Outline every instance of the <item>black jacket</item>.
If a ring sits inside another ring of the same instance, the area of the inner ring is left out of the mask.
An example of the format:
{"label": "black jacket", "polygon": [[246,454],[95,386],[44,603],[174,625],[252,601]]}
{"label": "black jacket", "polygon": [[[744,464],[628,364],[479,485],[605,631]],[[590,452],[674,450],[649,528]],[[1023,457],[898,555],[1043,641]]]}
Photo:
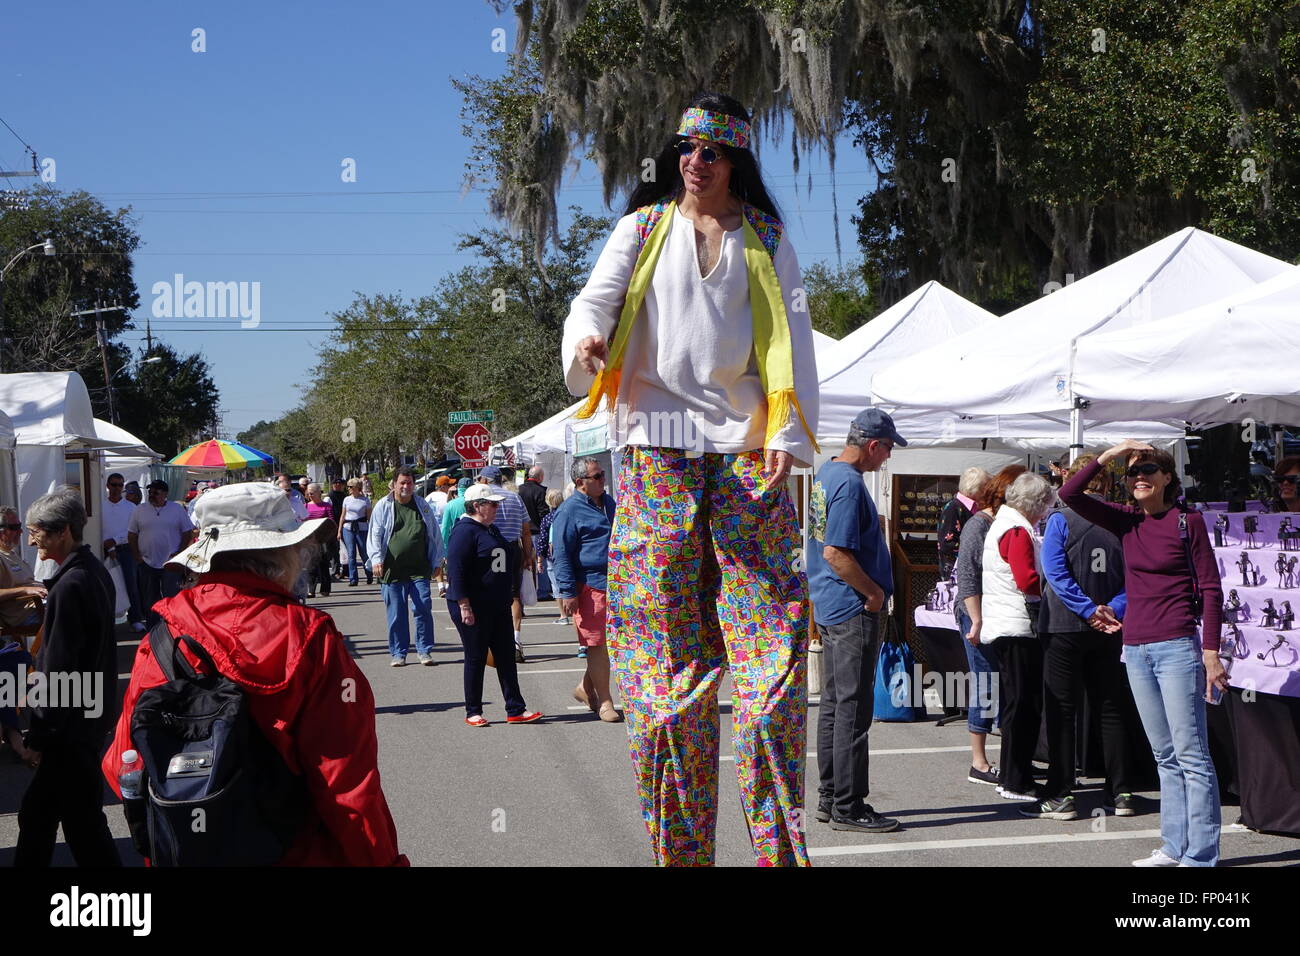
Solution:
{"label": "black jacket", "polygon": [[535,481],[527,480],[518,488],[518,493],[525,505],[531,524],[530,533],[535,536],[539,533],[541,521],[550,510],[545,501],[547,487]]}
{"label": "black jacket", "polygon": [[[115,587],[106,569],[85,543],[66,558],[55,575],[44,583],[48,589],[43,641],[35,663],[35,670],[45,675],[48,688],[58,684],[66,688],[74,675],[81,689],[80,701],[62,699],[43,701],[44,706],[31,705],[31,729],[26,740],[28,747],[42,751],[65,744],[82,743],[99,748],[116,721],[119,704],[114,623]],[[58,675],[52,683],[48,677]]]}
{"label": "black jacket", "polygon": [[463,598],[468,598],[476,614],[483,613],[483,609],[508,608],[512,600],[513,560],[511,556],[511,549],[495,525],[484,525],[469,516],[456,520],[451,533],[447,551],[448,602],[457,602]]}

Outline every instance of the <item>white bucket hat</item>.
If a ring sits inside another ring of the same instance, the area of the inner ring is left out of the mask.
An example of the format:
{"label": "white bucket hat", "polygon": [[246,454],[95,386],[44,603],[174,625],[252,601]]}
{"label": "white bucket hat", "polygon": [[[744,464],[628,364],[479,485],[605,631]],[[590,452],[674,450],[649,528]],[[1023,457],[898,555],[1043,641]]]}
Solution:
{"label": "white bucket hat", "polygon": [[302,542],[316,534],[330,519],[320,518],[299,522],[284,492],[277,486],[261,482],[248,482],[213,488],[195,501],[193,519],[199,531],[198,540],[166,563],[199,574],[209,572],[212,557],[221,552],[280,548]]}

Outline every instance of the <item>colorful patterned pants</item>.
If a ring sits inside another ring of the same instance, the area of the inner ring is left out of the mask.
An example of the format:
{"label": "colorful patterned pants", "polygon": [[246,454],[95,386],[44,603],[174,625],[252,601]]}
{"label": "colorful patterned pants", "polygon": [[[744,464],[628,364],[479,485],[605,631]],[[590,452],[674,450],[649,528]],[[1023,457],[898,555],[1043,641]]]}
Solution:
{"label": "colorful patterned pants", "polygon": [[759,865],[808,865],[803,815],[807,659],[809,607],[795,511],[786,489],[762,492],[762,453],[685,455],[681,450],[629,446],[620,470],[617,512],[611,537],[608,582],[608,645],[623,699],[638,793],[656,859],[660,865],[710,865],[714,862],[719,738],[718,685],[728,664],[733,677],[733,742],[741,802]]}

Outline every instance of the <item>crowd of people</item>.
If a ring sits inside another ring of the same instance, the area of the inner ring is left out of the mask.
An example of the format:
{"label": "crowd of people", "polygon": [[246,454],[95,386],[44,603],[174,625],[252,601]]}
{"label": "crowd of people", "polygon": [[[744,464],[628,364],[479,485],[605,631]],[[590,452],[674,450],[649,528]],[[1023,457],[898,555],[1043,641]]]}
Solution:
{"label": "crowd of people", "polygon": [[[945,510],[939,546],[950,555],[957,586],[956,618],[972,674],[998,674],[998,694],[972,704],[969,713],[972,759],[968,780],[995,786],[1000,797],[1029,803],[1020,813],[1044,819],[1073,820],[1080,815],[1073,795],[1077,762],[1075,719],[1085,694],[1099,713],[1105,777],[1103,806],[1120,817],[1151,811],[1148,803],[1135,793],[1143,762],[1133,746],[1139,720],[1159,771],[1162,846],[1135,866],[1212,866],[1217,864],[1220,822],[1219,789],[1209,750],[1205,704],[1216,703],[1227,683],[1219,653],[1222,596],[1218,569],[1203,521],[1178,506],[1180,485],[1173,457],[1141,442],[1127,441],[1094,456],[1081,456],[1063,472],[1059,496],[1049,480],[1014,464],[991,476],[972,468],[962,475],[955,503]],[[1049,770],[1043,787],[1035,784],[1033,762],[1044,722]],[[1134,505],[1115,504],[1111,460],[1123,462],[1125,488]],[[984,744],[996,721],[1002,734],[1000,766],[989,762]]]}
{"label": "crowd of people", "polygon": [[[100,803],[101,773],[129,804],[140,799],[133,723],[186,673],[223,680],[243,696],[260,739],[305,788],[306,804],[282,863],[405,864],[378,776],[373,694],[329,614],[307,603],[343,580],[381,584],[390,665],[404,667],[413,642],[421,665],[435,666],[434,585],[463,646],[465,724],[485,729],[484,669],[495,667],[509,724],[543,720],[526,705],[519,677],[524,609],[549,589],[586,662],[573,696],[606,723],[626,722],[633,779],[652,853],[660,865],[710,865],[714,860],[720,742],[718,686],[731,673],[734,765],[752,848],[759,865],[809,865],[804,788],[809,633],[819,636],[824,656],[817,741],[819,779],[815,818],[835,829],[885,834],[901,826],[869,804],[869,746],[876,664],[895,581],[880,518],[862,479],[907,443],[888,414],[870,407],[855,418],[839,455],[819,467],[812,485],[805,573],[801,527],[785,478],[814,461],[819,404],[815,351],[797,257],[751,151],[750,114],[731,97],[706,92],[693,99],[656,157],[662,174],[636,187],[565,323],[561,355],[566,383],[589,416],[605,403],[621,454],[616,498],[597,458],[576,458],[568,494],[548,487],[538,466],[515,491],[497,466],[417,495],[413,470],[400,466],[380,497],[367,476],[321,485],[289,477],[196,489],[189,509],[169,499],[165,482],[150,482],[146,497],[110,475],[102,554],[121,567],[140,644],[119,716],[32,707],[30,731],[14,747],[37,772],[20,813],[19,863],[48,865],[59,823],[79,864],[118,862]],[[940,563],[958,582],[957,620],[971,672],[997,678],[998,695],[970,710],[971,783],[990,785],[1030,817],[1075,819],[1074,717],[1084,688],[1101,709],[1108,804],[1118,816],[1149,810],[1134,796],[1133,714],[1137,714],[1159,771],[1162,845],[1136,866],[1216,865],[1220,814],[1204,705],[1227,685],[1219,658],[1220,581],[1203,525],[1175,506],[1180,482],[1169,455],[1131,440],[1074,464],[1061,487],[1020,467],[964,474],[940,532]],[[38,667],[100,670],[113,687],[113,583],[82,535],[87,519],[80,494],[59,492],[38,498],[24,518],[31,543],[60,570],[42,586],[11,557],[21,527],[13,510],[0,510],[0,625],[43,629]],[[1296,511],[1300,460],[1279,464],[1281,497]],[[1050,773],[1039,788],[1032,765],[1042,720],[1047,723]],[[1120,461],[1132,506],[1110,503],[1107,464]],[[987,738],[996,725],[1002,734],[1000,762],[989,761]],[[116,717],[115,738],[100,762],[98,740]]]}

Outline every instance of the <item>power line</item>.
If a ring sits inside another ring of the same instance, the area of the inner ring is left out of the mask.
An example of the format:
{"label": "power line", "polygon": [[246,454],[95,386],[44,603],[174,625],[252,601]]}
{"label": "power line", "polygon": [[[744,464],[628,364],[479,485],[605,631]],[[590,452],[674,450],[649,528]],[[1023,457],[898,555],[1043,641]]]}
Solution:
{"label": "power line", "polygon": [[[486,194],[495,191],[487,187],[470,187],[466,188],[392,190],[264,191],[121,191],[97,192],[97,196],[130,197],[141,199],[217,199],[320,198],[354,198],[370,196],[397,196]],[[845,171],[836,170],[836,182],[840,185],[856,185],[840,177],[861,175],[874,177],[874,170],[865,168]],[[809,173],[765,173],[767,181],[788,180],[806,183]],[[575,192],[604,191],[602,184],[561,186],[559,195]],[[831,181],[828,171],[810,174],[815,181]]]}
{"label": "power line", "polygon": [[2,124],[29,151],[34,153],[34,150],[2,117],[0,117],[0,124]]}

